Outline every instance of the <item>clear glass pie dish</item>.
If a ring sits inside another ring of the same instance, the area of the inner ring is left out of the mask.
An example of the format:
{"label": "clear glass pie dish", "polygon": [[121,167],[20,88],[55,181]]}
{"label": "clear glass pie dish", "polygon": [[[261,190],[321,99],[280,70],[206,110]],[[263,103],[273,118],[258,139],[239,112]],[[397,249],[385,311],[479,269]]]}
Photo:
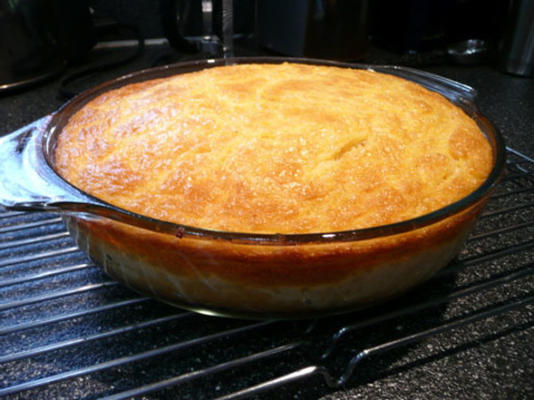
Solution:
{"label": "clear glass pie dish", "polygon": [[[424,281],[449,263],[458,253],[502,174],[504,163],[504,146],[502,138],[490,122],[477,110],[474,90],[457,82],[421,71],[394,66],[368,66],[304,59],[262,58],[238,58],[222,60],[207,60],[171,65],[137,72],[99,85],[79,95],[57,111],[0,139],[0,204],[12,209],[53,211],[61,214],[70,233],[80,248],[112,277],[135,290],[176,306],[212,315],[258,318],[305,318],[350,311],[390,298]],[[286,61],[353,68],[370,69],[399,76],[417,83],[441,94],[463,109],[480,127],[492,148],[494,166],[485,181],[469,195],[447,206],[416,218],[387,225],[346,231],[297,234],[266,234],[218,231],[166,222],[118,208],[86,193],[65,181],[55,170],[54,151],[58,137],[72,115],[91,100],[105,92],[132,83],[179,74],[230,63],[280,63]]]}

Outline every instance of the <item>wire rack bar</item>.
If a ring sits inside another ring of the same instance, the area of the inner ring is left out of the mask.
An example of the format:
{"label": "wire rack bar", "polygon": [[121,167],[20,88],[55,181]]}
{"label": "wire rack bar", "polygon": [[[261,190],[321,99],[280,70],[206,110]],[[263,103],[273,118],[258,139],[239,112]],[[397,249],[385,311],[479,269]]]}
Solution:
{"label": "wire rack bar", "polygon": [[1,210],[0,211],[0,219],[6,218],[10,218],[21,215],[26,214],[25,212],[21,211],[4,211],[4,209],[3,209]]}
{"label": "wire rack bar", "polygon": [[510,165],[508,169],[513,172],[508,172],[502,179],[501,181],[504,182],[513,182],[517,180],[526,180],[530,181],[530,177],[524,174],[528,172],[528,171],[516,164],[513,164],[513,171]]}
{"label": "wire rack bar", "polygon": [[489,211],[483,214],[482,214],[480,218],[486,218],[493,217],[497,215],[508,214],[528,208],[534,207],[534,202],[530,202],[528,203],[516,206],[513,206],[493,211]]}
{"label": "wire rack bar", "polygon": [[179,314],[175,314],[159,318],[148,320],[114,329],[108,331],[76,338],[54,343],[49,345],[37,347],[29,350],[12,353],[0,356],[0,363],[9,362],[26,358],[32,357],[50,352],[64,349],[78,345],[87,343],[127,333],[132,331],[150,327],[186,318],[195,314],[186,312]]}
{"label": "wire rack bar", "polygon": [[519,244],[510,246],[503,248],[487,252],[483,254],[465,258],[460,260],[465,266],[469,266],[492,260],[497,258],[524,251],[534,248],[534,240],[529,240]]}
{"label": "wire rack bar", "polygon": [[511,232],[517,230],[531,226],[534,226],[534,220],[529,220],[529,221],[512,225],[505,227],[486,231],[482,233],[476,235],[472,235],[468,241],[469,242],[486,238],[500,234],[505,233]]}
{"label": "wire rack bar", "polygon": [[512,272],[495,277],[492,277],[477,283],[471,284],[458,290],[451,292],[443,296],[421,303],[377,316],[362,321],[342,328],[332,336],[331,343],[321,358],[326,359],[331,355],[337,345],[343,337],[352,332],[374,325],[429,309],[462,297],[465,297],[486,290],[518,280],[530,275],[534,275],[534,263],[531,263],[526,266]]}
{"label": "wire rack bar", "polygon": [[63,255],[67,254],[80,252],[79,248],[75,246],[70,246],[64,248],[28,255],[9,258],[0,262],[0,267],[5,267],[9,266],[47,258]]}
{"label": "wire rack bar", "polygon": [[502,199],[502,198],[511,196],[530,192],[534,191],[534,187],[529,187],[525,188],[519,189],[512,191],[497,194],[493,194],[489,200],[491,201],[493,200]]}
{"label": "wire rack bar", "polygon": [[10,248],[12,249],[17,247],[39,243],[60,239],[67,238],[69,237],[69,233],[66,231],[62,232],[46,235],[42,235],[31,238],[28,238],[17,240],[8,241],[0,243],[0,250]]}
{"label": "wire rack bar", "polygon": [[90,268],[97,268],[94,264],[83,263],[83,264],[74,265],[60,268],[49,271],[20,277],[11,279],[8,279],[0,281],[0,288],[11,286],[18,284],[22,284],[34,281],[48,278],[59,275],[77,271]]}
{"label": "wire rack bar", "polygon": [[0,282],[0,288],[22,284],[48,278],[55,276],[90,268],[96,268],[96,265],[92,264],[78,264],[51,270],[53,271],[48,271],[30,275],[18,277],[19,278],[6,279]]}
{"label": "wire rack bar", "polygon": [[352,358],[343,374],[336,383],[335,386],[340,386],[346,383],[351,376],[356,366],[364,359],[370,356],[378,354],[428,338],[475,322],[499,315],[506,312],[511,311],[530,304],[534,304],[534,294],[523,299],[504,305],[495,307],[488,310],[475,313],[466,317],[444,323],[433,328],[410,335],[366,349],[362,351]]}
{"label": "wire rack bar", "polygon": [[2,206],[2,209],[0,209],[0,219],[5,218],[11,218],[16,217],[20,215],[26,214],[26,212],[22,211],[6,211]]}
{"label": "wire rack bar", "polygon": [[101,398],[101,400],[120,400],[140,396],[151,393],[173,386],[181,384],[200,378],[250,363],[254,362],[286,352],[293,350],[303,344],[303,342],[296,342],[288,344],[233,360],[211,367],[181,375],[137,388]]}
{"label": "wire rack bar", "polygon": [[530,157],[527,155],[513,148],[506,146],[506,148],[507,152],[511,153],[517,156],[530,163],[534,163],[534,158]]}
{"label": "wire rack bar", "polygon": [[8,233],[21,230],[33,228],[40,227],[48,225],[58,224],[62,222],[62,219],[59,217],[51,218],[34,222],[24,223],[9,226],[0,228],[0,234]]}
{"label": "wire rack bar", "polygon": [[246,398],[256,394],[260,394],[281,386],[286,385],[292,382],[301,380],[307,377],[309,377],[315,374],[324,368],[317,366],[308,366],[290,373],[262,383],[257,385],[252,386],[242,390],[213,399],[216,400],[234,400]]}
{"label": "wire rack bar", "polygon": [[273,322],[268,321],[253,324],[238,328],[227,330],[186,341],[154,349],[128,356],[118,358],[86,367],[68,371],[4,388],[0,388],[0,396],[2,396],[40,387],[73,378],[97,372],[135,362],[137,362],[205,343],[227,336],[239,334],[263,327]]}
{"label": "wire rack bar", "polygon": [[322,376],[326,384],[332,388],[338,389],[344,385],[352,376],[357,365],[366,358],[386,352],[399,347],[405,346],[412,343],[419,342],[429,337],[436,335],[482,320],[532,304],[534,303],[534,295],[507,305],[496,307],[490,310],[477,313],[461,319],[443,324],[434,328],[430,329],[370,348],[361,351],[349,361],[345,371],[340,377],[336,377],[329,372],[328,369],[321,365],[310,365],[292,372],[233,393],[220,397],[215,400],[234,400],[246,398],[264,393],[297,380],[301,380],[318,374]]}
{"label": "wire rack bar", "polygon": [[0,311],[5,311],[5,310],[37,303],[51,300],[59,298],[78,294],[107,287],[114,286],[118,285],[118,282],[112,281],[107,281],[105,282],[90,284],[83,286],[71,289],[55,292],[50,293],[45,295],[41,295],[20,300],[17,300],[0,304]]}
{"label": "wire rack bar", "polygon": [[4,335],[44,326],[78,318],[97,313],[134,305],[148,301],[151,299],[147,297],[138,297],[131,299],[112,303],[92,308],[87,310],[83,310],[69,313],[29,322],[17,324],[17,325],[0,328],[0,335]]}

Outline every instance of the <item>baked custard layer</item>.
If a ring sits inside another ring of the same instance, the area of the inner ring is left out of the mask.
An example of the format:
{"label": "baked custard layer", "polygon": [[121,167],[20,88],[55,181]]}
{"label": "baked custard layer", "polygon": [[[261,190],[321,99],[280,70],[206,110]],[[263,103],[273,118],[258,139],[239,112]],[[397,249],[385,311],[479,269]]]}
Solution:
{"label": "baked custard layer", "polygon": [[281,64],[249,64],[219,67],[125,86],[100,95],[74,114],[59,136],[55,153],[55,167],[65,179],[84,191],[115,205],[146,216],[191,226],[218,230],[263,233],[303,233],[348,230],[388,224],[423,215],[465,197],[485,180],[492,166],[492,149],[475,122],[460,109],[442,96],[404,79],[367,70],[285,63]]}

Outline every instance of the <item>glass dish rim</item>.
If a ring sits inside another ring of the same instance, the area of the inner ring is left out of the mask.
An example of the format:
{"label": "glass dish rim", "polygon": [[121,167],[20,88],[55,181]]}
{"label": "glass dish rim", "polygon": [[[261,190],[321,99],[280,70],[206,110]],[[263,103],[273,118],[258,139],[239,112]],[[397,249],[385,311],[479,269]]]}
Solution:
{"label": "glass dish rim", "polygon": [[[72,115],[88,102],[104,92],[118,88],[128,84],[224,65],[255,63],[279,63],[288,62],[372,70],[384,73],[402,72],[401,77],[428,87],[416,79],[429,79],[439,86],[442,81],[446,81],[450,84],[473,90],[465,85],[431,73],[395,65],[378,65],[340,62],[320,59],[276,57],[237,57],[224,59],[207,59],[176,63],[138,71],[103,82],[75,96],[55,112],[43,131],[42,139],[42,149],[45,162],[53,172],[74,194],[91,200],[86,206],[98,206],[86,208],[76,206],[74,213],[85,213],[114,220],[160,233],[172,234],[180,238],[187,238],[228,241],[241,244],[272,245],[316,244],[338,242],[353,242],[384,237],[417,230],[458,214],[474,205],[490,194],[497,184],[504,170],[505,158],[505,145],[501,134],[489,120],[478,111],[473,95],[454,100],[442,93],[445,97],[458,106],[477,123],[489,142],[493,153],[493,166],[491,172],[480,186],[468,195],[452,203],[424,215],[390,224],[341,231],[298,233],[262,233],[227,231],[209,229],[170,222],[135,213],[113,205],[87,193],[66,180],[56,171],[53,158],[55,143],[64,125]],[[72,213],[71,207],[56,203],[59,208]],[[84,202],[80,200],[79,205],[83,206]]]}

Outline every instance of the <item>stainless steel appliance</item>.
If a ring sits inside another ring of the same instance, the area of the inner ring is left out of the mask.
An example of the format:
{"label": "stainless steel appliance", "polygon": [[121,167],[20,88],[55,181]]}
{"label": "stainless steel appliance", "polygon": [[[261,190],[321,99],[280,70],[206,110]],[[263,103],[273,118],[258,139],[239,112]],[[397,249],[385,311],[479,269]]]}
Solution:
{"label": "stainless steel appliance", "polygon": [[499,45],[499,65],[504,71],[521,76],[534,77],[534,1],[530,0],[511,1],[508,18],[506,22],[504,35]]}

